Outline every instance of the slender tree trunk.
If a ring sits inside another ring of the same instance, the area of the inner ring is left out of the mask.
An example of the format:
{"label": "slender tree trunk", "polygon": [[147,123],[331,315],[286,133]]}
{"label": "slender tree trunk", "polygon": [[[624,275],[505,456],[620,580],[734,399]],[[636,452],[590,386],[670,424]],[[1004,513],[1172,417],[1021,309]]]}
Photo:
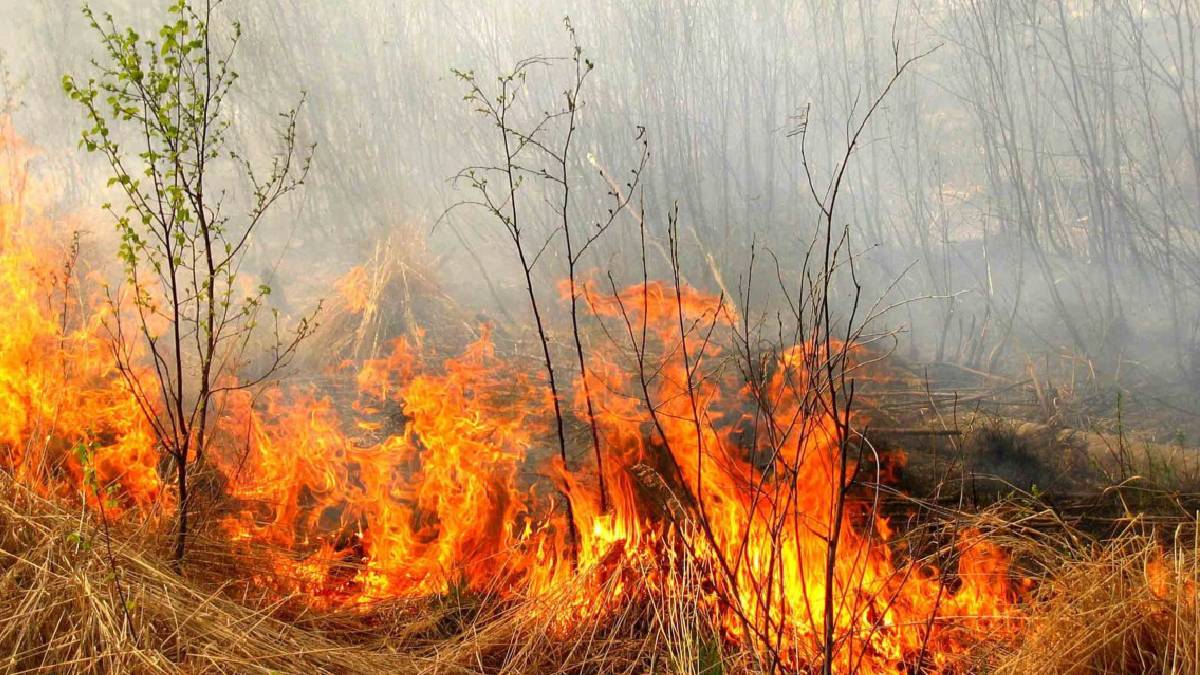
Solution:
{"label": "slender tree trunk", "polygon": [[182,563],[185,555],[188,532],[188,471],[186,453],[182,456],[176,456],[176,476],[178,491],[177,516],[177,525],[172,565],[177,573],[182,567]]}

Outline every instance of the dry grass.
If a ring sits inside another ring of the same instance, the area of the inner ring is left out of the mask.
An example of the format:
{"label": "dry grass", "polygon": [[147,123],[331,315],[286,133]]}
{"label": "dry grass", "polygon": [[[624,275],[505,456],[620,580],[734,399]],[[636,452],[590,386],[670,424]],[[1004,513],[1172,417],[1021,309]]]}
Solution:
{"label": "dry grass", "polygon": [[1165,537],[1146,531],[1137,520],[1112,539],[1101,544],[1082,540],[1065,552],[1045,551],[1059,557],[1041,581],[1028,611],[1028,625],[1016,650],[1003,658],[997,672],[1017,675],[1105,673],[1200,673],[1200,617],[1197,613],[1199,571],[1195,527],[1181,525]]}
{"label": "dry grass", "polygon": [[[0,673],[644,673],[707,674],[756,671],[753,657],[717,640],[707,618],[699,615],[687,584],[679,584],[668,598],[646,593],[647,602],[626,604],[616,616],[572,626],[555,626],[545,619],[561,598],[547,597],[499,601],[455,591],[417,603],[400,601],[336,612],[314,613],[251,584],[240,570],[254,569],[255,561],[232,558],[215,544],[198,544],[193,564],[183,577],[173,573],[156,552],[156,532],[120,529],[109,542],[98,519],[36,496],[0,475],[0,632]],[[1039,577],[1026,609],[1027,625],[1017,644],[987,645],[972,659],[969,672],[1026,673],[1200,673],[1200,619],[1196,606],[1200,573],[1193,522],[1164,533],[1136,521],[1103,545],[1065,527],[1056,536],[1039,536],[1027,528],[1007,542]],[[620,583],[638,583],[638,570],[629,570]],[[994,530],[997,537],[1019,530],[1001,525]]]}
{"label": "dry grass", "polygon": [[[111,543],[97,518],[42,498],[0,473],[0,618],[0,673],[478,673],[712,673],[740,656],[724,654],[684,589],[676,597],[655,599],[653,606],[625,607],[620,615],[579,625],[556,627],[545,620],[561,597],[498,601],[456,591],[418,603],[396,601],[363,608],[317,613],[305,610],[300,602],[279,599],[247,578],[258,562],[233,558],[213,543],[197,542],[183,577],[169,570],[153,530],[113,529]],[[623,577],[626,584],[636,579],[636,570]]]}
{"label": "dry grass", "polygon": [[[305,299],[310,307],[321,301],[322,308],[318,316],[321,326],[305,349],[303,358],[312,360],[298,372],[324,372],[329,365],[345,360],[361,361],[387,355],[394,337],[403,336],[419,342],[423,330],[434,329],[440,335],[455,335],[463,318],[454,299],[444,292],[436,280],[437,260],[426,246],[422,232],[416,226],[400,224],[393,226],[389,235],[377,241],[373,252],[363,263],[332,282],[332,288],[322,287],[320,296]],[[439,330],[447,323],[453,325],[454,330]],[[474,325],[467,323],[467,334],[473,334]]]}
{"label": "dry grass", "polygon": [[255,609],[230,600],[221,587],[206,591],[175,574],[139,546],[137,536],[113,539],[110,550],[102,530],[92,520],[69,512],[6,480],[0,485],[0,617],[0,673],[255,673],[290,672],[320,673],[417,672],[423,668],[415,659],[342,644],[275,616],[282,606]]}

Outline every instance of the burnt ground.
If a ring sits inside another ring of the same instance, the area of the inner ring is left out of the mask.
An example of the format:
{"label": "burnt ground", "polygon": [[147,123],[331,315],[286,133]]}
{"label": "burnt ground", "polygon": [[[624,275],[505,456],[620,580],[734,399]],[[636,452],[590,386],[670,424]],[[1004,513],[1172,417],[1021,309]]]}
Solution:
{"label": "burnt ground", "polygon": [[1128,513],[1186,516],[1200,507],[1200,413],[1186,377],[1175,383],[1127,374],[1122,378],[1073,375],[1030,367],[1023,378],[1002,377],[948,364],[893,366],[888,377],[868,382],[863,388],[864,418],[869,421],[867,435],[876,447],[889,451],[902,450],[908,461],[899,473],[898,488],[918,499],[983,506],[1013,497],[1032,498],[1086,529],[1103,530]]}

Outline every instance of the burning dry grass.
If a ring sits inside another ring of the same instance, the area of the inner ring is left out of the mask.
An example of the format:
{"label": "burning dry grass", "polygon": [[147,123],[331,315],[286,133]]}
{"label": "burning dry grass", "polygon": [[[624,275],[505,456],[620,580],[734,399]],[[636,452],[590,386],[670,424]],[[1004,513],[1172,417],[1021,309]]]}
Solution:
{"label": "burning dry grass", "polygon": [[324,298],[321,319],[324,328],[314,336],[316,342],[308,352],[312,357],[311,369],[317,370],[342,360],[360,361],[383,356],[394,337],[402,335],[417,337],[426,329],[436,327],[454,313],[455,302],[443,292],[434,279],[436,267],[419,227],[401,224],[393,227],[388,235],[377,242],[372,253],[365,262],[350,269],[332,284],[333,293]]}
{"label": "burning dry grass", "polygon": [[[0,616],[0,673],[279,673],[649,672],[695,673],[716,672],[745,660],[746,655],[724,654],[712,628],[685,590],[622,611],[601,621],[563,627],[551,619],[562,596],[499,600],[458,589],[418,602],[385,602],[316,614],[287,599],[265,600],[261,588],[256,594],[248,577],[257,561],[236,558],[214,546],[202,546],[184,577],[171,571],[151,531],[113,526],[111,539],[98,514],[69,510],[57,501],[45,500],[0,472]],[[615,576],[597,592],[617,596]],[[628,583],[637,576],[633,569],[620,583]]]}
{"label": "burning dry grass", "polygon": [[[0,333],[1,416],[0,460],[0,650],[2,672],[697,672],[809,670],[829,662],[835,672],[975,672],[1002,659],[1019,673],[1034,665],[1196,665],[1178,637],[1194,634],[1195,556],[1148,562],[1142,577],[1121,557],[1132,539],[1109,546],[1115,558],[1026,536],[1009,546],[1049,570],[1036,603],[1022,616],[1005,550],[978,537],[968,514],[931,538],[940,552],[924,558],[911,530],[898,537],[868,484],[850,458],[849,424],[823,408],[810,376],[833,357],[830,344],[780,346],[757,364],[748,353],[750,381],[726,368],[721,344],[736,344],[736,327],[722,298],[650,281],[587,296],[597,323],[627,327],[637,368],[624,347],[590,349],[591,398],[570,397],[569,416],[579,422],[596,414],[592,436],[607,458],[603,467],[570,466],[543,456],[551,418],[544,386],[517,359],[496,350],[487,330],[465,349],[421,350],[421,320],[406,300],[400,318],[382,316],[385,297],[410,297],[408,271],[387,248],[343,283],[340,337],[320,352],[353,362],[357,397],[347,406],[314,388],[280,387],[223,401],[219,438],[192,488],[208,498],[208,540],[193,538],[182,576],[172,572],[160,550],[169,526],[159,514],[173,497],[152,439],[113,368],[94,301],[69,301],[66,281],[47,294],[41,242],[9,236],[0,249],[0,278],[21,308]],[[54,232],[51,221],[16,212],[5,217],[33,232]],[[707,326],[700,354],[680,347],[697,336],[683,325]],[[1105,570],[1150,593],[1115,592]],[[1004,654],[1018,624],[1030,627],[1022,649]],[[651,474],[674,498],[662,500],[637,478]],[[399,331],[411,336],[381,357],[381,339]],[[1076,598],[1094,578],[1104,578],[1102,595]],[[597,493],[588,476],[603,476],[611,491]]]}
{"label": "burning dry grass", "polygon": [[[183,577],[168,569],[150,531],[114,527],[111,542],[96,514],[70,510],[4,478],[0,488],[0,630],[0,672],[288,673],[676,673],[763,672],[752,656],[720,640],[694,599],[699,590],[685,581],[666,593],[638,593],[616,587],[650,577],[653,571],[632,569],[596,585],[597,593],[643,598],[602,619],[563,626],[554,619],[558,605],[570,598],[553,595],[502,599],[457,588],[418,602],[391,601],[318,613],[252,588],[247,575],[257,562],[238,558],[209,544]],[[1191,673],[1200,665],[1200,622],[1197,611],[1198,557],[1191,527],[1178,527],[1165,548],[1158,537],[1132,525],[1104,544],[1075,533],[1058,537],[1021,536],[1006,542],[1024,558],[1044,570],[1025,609],[1026,624],[1019,643],[993,643],[979,635],[982,648],[960,661],[954,672],[1041,673]]]}
{"label": "burning dry grass", "polygon": [[0,616],[0,673],[136,672],[141,673],[214,672],[417,672],[416,660],[360,647],[349,647],[281,616],[282,604],[257,608],[232,601],[220,584],[213,588],[175,575],[138,534],[125,531],[109,540],[90,515],[70,512],[5,479],[0,488]]}

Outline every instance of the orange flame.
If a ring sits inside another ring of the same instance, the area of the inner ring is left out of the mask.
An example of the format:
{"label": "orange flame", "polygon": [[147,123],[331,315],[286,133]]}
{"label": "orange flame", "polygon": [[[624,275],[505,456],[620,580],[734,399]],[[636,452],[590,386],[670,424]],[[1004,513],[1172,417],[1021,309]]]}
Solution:
{"label": "orange flame", "polygon": [[369,301],[369,279],[365,268],[360,265],[352,268],[335,282],[335,288],[351,313],[358,314],[362,313]]}
{"label": "orange flame", "polygon": [[158,498],[161,484],[157,474],[152,435],[117,372],[104,329],[105,309],[97,297],[90,297],[94,279],[79,274],[73,265],[72,243],[54,235],[66,229],[45,215],[51,204],[46,186],[29,179],[25,168],[33,152],[12,133],[6,121],[0,120],[0,235],[0,297],[7,298],[0,339],[0,464],[43,493],[63,493],[85,486],[84,495],[94,502],[102,493],[115,511],[131,505],[148,506]]}
{"label": "orange flame", "polygon": [[[609,294],[584,286],[592,316],[632,342],[598,341],[587,350],[587,369],[608,494],[602,510],[582,382],[568,387],[566,431],[572,451],[569,468],[558,457],[551,400],[537,364],[499,356],[488,331],[460,354],[437,358],[398,339],[388,357],[359,365],[353,401],[301,387],[277,387],[255,399],[245,392],[230,395],[222,407],[220,442],[210,455],[234,507],[222,523],[235,544],[270,544],[282,550],[266,580],[307,592],[319,606],[442,593],[454,585],[503,595],[556,596],[555,604],[539,609],[554,627],[603,616],[649,594],[690,594],[730,638],[773,653],[788,667],[803,668],[822,661],[827,621],[832,621],[834,671],[872,672],[947,671],[970,648],[972,632],[1011,633],[1015,599],[1006,555],[975,531],[959,536],[956,576],[904,555],[871,494],[839,477],[860,467],[843,453],[854,447],[832,414],[815,404],[805,365],[816,355],[805,346],[791,346],[763,365],[763,386],[748,386],[722,352],[732,314],[715,296],[653,282]],[[0,326],[0,449],[4,467],[46,491],[63,492],[85,483],[88,470],[129,511],[171,496],[159,477],[153,438],[118,373],[104,333],[104,305],[78,292],[56,294],[53,248],[37,234],[51,229],[26,200],[9,200],[0,211],[0,294],[13,298],[10,318]],[[337,287],[353,310],[365,273],[358,267]],[[91,455],[72,455],[67,449],[82,442]]]}

